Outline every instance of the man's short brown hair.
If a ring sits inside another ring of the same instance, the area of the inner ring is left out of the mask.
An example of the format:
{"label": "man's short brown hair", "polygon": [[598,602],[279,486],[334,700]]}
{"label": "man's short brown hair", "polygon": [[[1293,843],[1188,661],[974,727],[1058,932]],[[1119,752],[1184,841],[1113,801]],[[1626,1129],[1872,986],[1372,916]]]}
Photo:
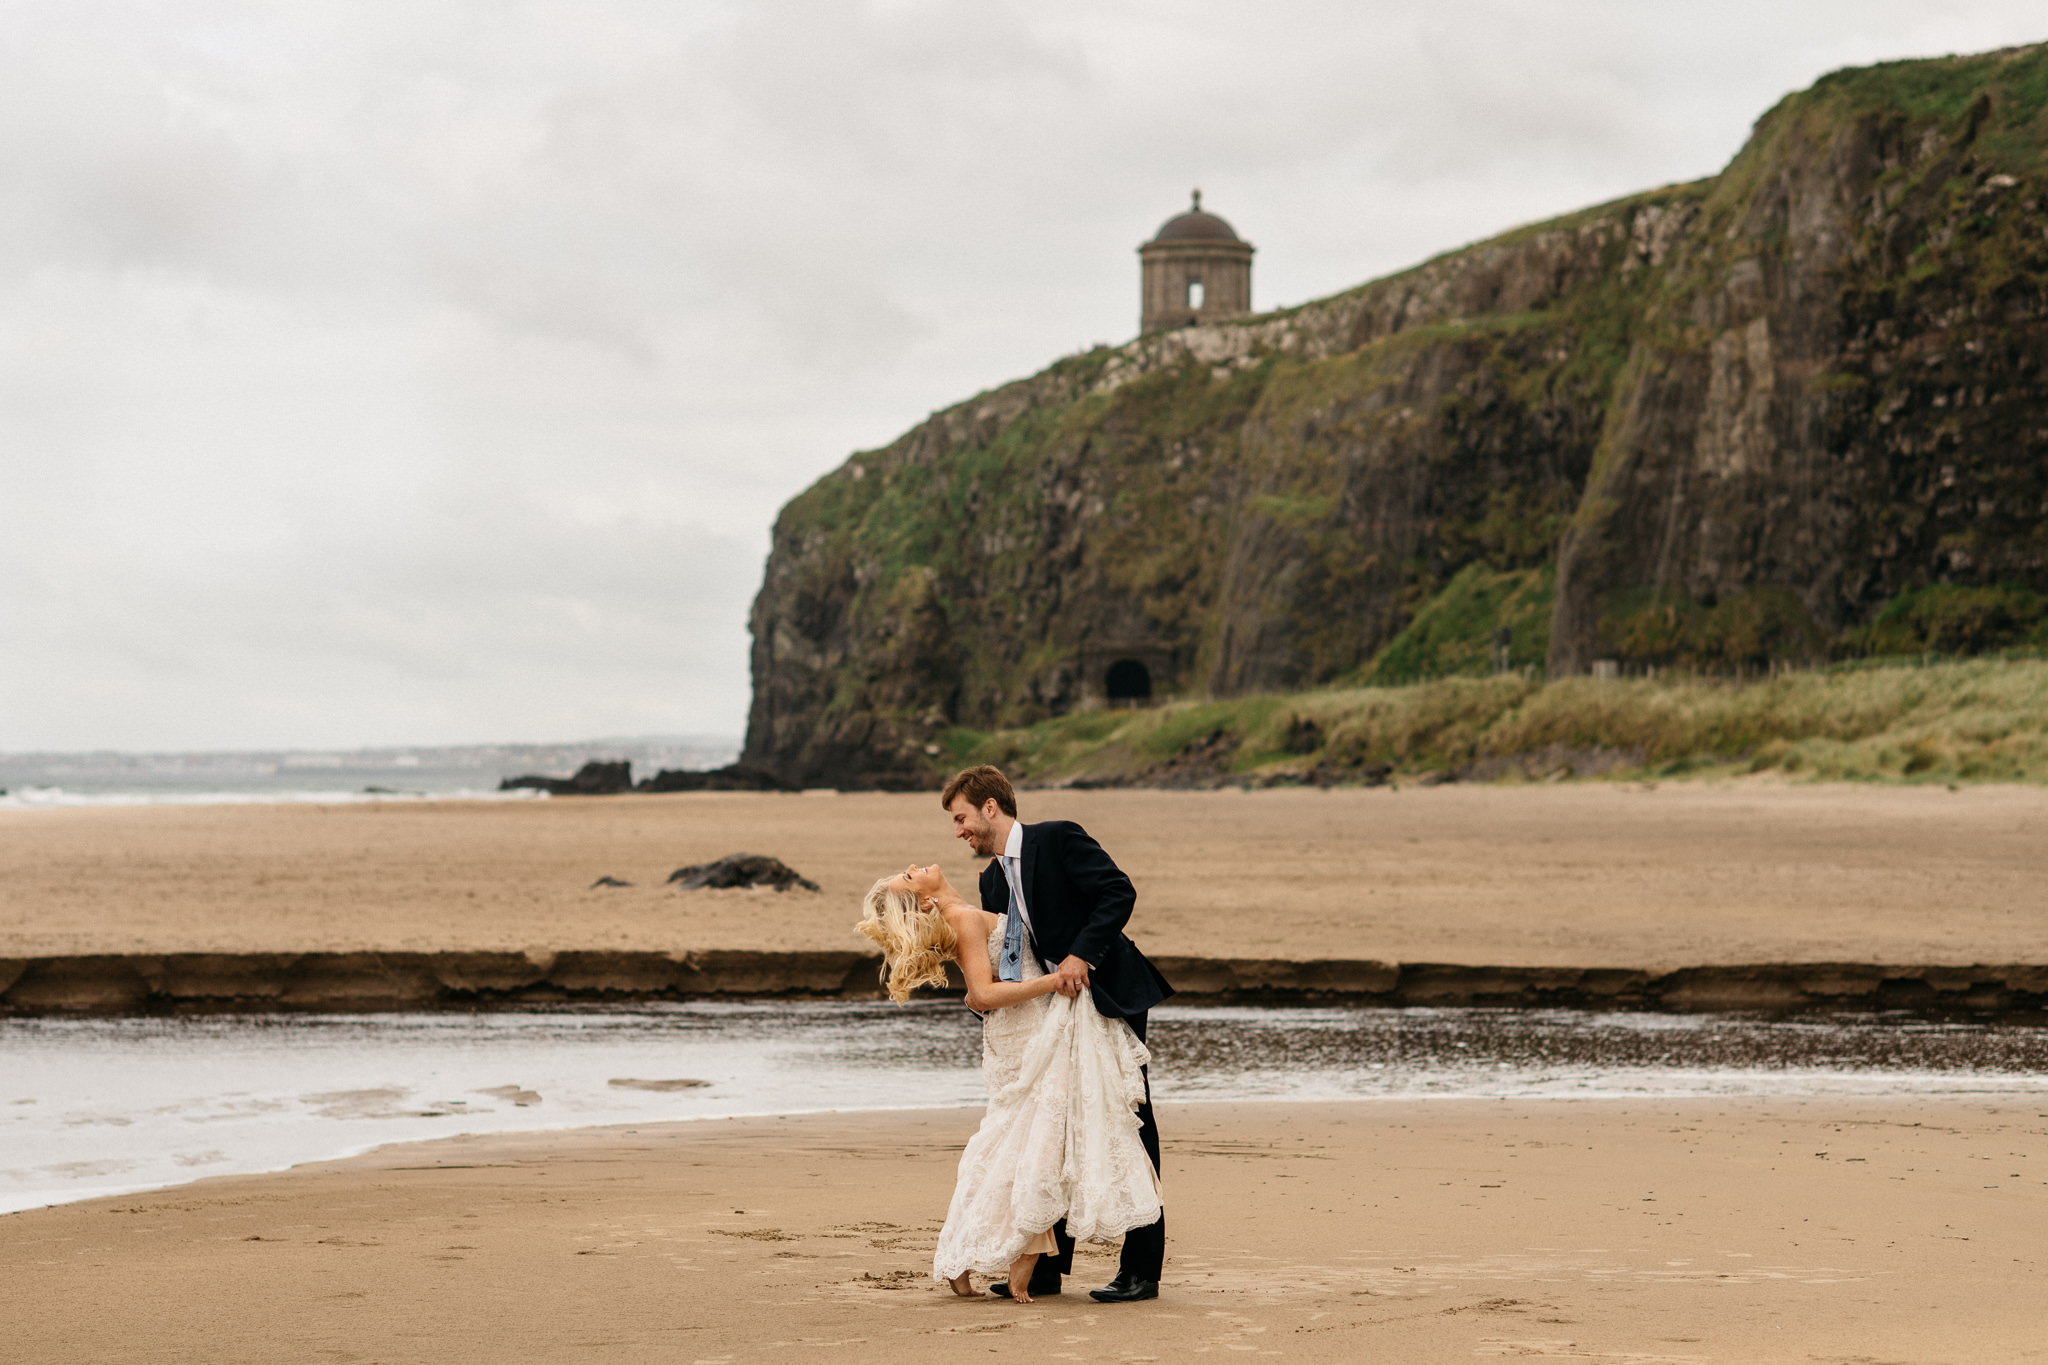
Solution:
{"label": "man's short brown hair", "polygon": [[955,797],[964,796],[977,810],[993,798],[1002,812],[1014,819],[1017,815],[1016,797],[1012,785],[1000,769],[991,765],[977,765],[960,771],[944,785],[941,800],[942,808],[949,809]]}

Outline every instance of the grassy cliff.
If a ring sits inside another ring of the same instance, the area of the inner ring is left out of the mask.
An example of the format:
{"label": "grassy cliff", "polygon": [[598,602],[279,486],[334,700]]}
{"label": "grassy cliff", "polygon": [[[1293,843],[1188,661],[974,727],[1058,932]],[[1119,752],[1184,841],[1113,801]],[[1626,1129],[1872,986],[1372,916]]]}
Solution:
{"label": "grassy cliff", "polygon": [[1301,308],[1092,350],[940,413],[884,448],[857,454],[783,509],[752,621],[755,694],[746,757],[804,783],[922,785],[959,752],[959,733],[1140,723],[1128,715],[1091,720],[1113,666],[1142,667],[1157,697],[1238,699],[1254,709],[1282,694],[1491,674],[1500,630],[1512,665],[1566,681],[1609,659],[1626,674],[1749,675],[1784,665],[2018,647],[2043,638],[2048,537],[2048,47],[1837,72],[1771,109],[1725,172],[1525,228]]}

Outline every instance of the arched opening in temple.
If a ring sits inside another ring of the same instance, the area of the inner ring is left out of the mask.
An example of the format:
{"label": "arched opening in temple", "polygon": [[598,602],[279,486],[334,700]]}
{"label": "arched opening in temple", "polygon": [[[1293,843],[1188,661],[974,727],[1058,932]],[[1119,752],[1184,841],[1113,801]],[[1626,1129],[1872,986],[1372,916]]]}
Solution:
{"label": "arched opening in temple", "polygon": [[1152,682],[1149,671],[1143,662],[1133,659],[1123,659],[1112,663],[1108,668],[1105,679],[1105,688],[1110,705],[1132,705],[1149,701],[1152,694]]}
{"label": "arched opening in temple", "polygon": [[1192,279],[1188,282],[1187,297],[1187,307],[1192,311],[1199,312],[1204,306],[1205,293],[1202,281],[1198,279]]}

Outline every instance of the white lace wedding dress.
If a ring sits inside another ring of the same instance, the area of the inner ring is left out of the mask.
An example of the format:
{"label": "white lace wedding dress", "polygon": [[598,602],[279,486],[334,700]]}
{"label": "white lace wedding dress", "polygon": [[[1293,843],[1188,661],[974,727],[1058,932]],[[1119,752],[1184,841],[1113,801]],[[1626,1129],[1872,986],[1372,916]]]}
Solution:
{"label": "white lace wedding dress", "polygon": [[[1142,1068],[1150,1055],[1122,1018],[1103,1018],[1086,990],[1074,998],[1052,993],[988,1013],[983,1020],[983,1071],[990,1098],[982,1123],[963,1151],[955,1189],[934,1257],[934,1277],[948,1281],[969,1270],[999,1275],[1062,1216],[1076,1241],[1106,1241],[1156,1221],[1162,1214],[1157,1176],[1140,1140],[1136,1108],[1146,1098]],[[990,962],[999,961],[1005,917],[999,915],[988,945]],[[1022,966],[1027,980],[1046,974],[1029,951]]]}

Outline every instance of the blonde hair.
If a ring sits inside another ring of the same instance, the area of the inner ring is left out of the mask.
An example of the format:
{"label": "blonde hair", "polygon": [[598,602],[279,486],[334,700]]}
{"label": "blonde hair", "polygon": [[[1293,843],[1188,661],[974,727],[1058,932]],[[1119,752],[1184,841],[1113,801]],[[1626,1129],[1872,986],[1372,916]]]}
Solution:
{"label": "blonde hair", "polygon": [[894,876],[877,880],[864,899],[864,916],[855,927],[881,947],[884,958],[879,978],[895,1002],[904,1003],[916,987],[948,985],[946,964],[954,959],[958,938],[936,906],[923,906],[914,892],[892,886]]}

